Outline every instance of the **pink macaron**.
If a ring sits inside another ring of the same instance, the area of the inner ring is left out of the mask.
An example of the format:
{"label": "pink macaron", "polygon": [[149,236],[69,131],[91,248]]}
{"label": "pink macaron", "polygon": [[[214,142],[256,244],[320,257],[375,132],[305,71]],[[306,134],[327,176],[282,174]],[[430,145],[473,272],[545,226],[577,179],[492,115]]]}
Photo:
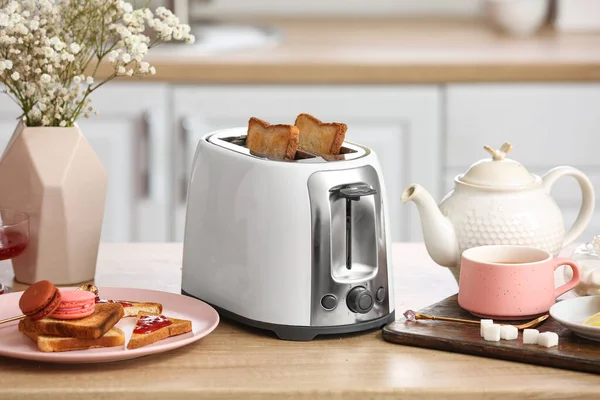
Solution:
{"label": "pink macaron", "polygon": [[66,291],[61,291],[61,300],[59,305],[52,314],[51,317],[58,319],[62,319],[66,320],[83,318],[89,316],[94,313],[95,307],[95,294],[91,292],[78,290],[70,290]]}

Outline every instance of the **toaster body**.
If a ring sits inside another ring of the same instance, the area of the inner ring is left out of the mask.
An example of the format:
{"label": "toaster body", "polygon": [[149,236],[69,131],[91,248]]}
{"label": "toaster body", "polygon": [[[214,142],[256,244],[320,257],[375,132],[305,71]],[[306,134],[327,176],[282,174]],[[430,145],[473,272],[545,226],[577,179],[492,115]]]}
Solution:
{"label": "toaster body", "polygon": [[250,152],[245,146],[245,127],[209,133],[199,141],[194,159],[188,192],[185,228],[182,273],[182,293],[202,300],[213,306],[223,316],[247,325],[272,331],[283,340],[312,340],[316,335],[348,333],[378,328],[394,320],[394,300],[391,256],[385,188],[377,156],[369,149],[345,141],[342,155],[322,157],[300,152],[295,161],[273,160]]}

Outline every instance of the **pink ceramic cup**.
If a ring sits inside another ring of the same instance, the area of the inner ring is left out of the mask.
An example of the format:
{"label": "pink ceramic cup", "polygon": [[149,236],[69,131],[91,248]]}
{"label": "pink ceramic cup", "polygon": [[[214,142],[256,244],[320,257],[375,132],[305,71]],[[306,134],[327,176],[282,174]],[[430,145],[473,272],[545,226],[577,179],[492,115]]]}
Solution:
{"label": "pink ceramic cup", "polygon": [[[573,260],[566,258],[554,258],[550,253],[533,247],[506,245],[493,245],[470,248],[462,253],[459,283],[458,304],[473,315],[483,318],[511,320],[531,318],[547,312],[559,296],[572,289],[580,282],[580,268]],[[561,265],[569,265],[573,271],[573,277],[569,282],[555,289],[554,271]]]}

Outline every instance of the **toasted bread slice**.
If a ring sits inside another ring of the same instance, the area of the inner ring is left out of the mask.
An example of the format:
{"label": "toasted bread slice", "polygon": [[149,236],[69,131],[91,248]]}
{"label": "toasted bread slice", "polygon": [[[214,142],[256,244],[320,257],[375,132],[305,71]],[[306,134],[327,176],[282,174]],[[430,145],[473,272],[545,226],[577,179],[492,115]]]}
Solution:
{"label": "toasted bread slice", "polygon": [[[146,346],[152,344],[169,337],[180,335],[186,333],[191,332],[192,328],[192,323],[188,320],[177,319],[164,316],[159,316],[141,312],[137,316],[136,325],[127,346],[128,349],[134,349]],[[135,333],[136,328],[144,326],[146,322],[145,317],[160,317],[162,321],[168,320],[170,324],[159,327],[146,333]]]}
{"label": "toasted bread slice", "polygon": [[80,339],[69,337],[61,337],[57,336],[43,335],[33,332],[22,332],[27,336],[33,340],[37,345],[39,350],[43,352],[59,352],[90,349],[95,348],[123,346],[125,342],[125,335],[122,330],[115,326],[102,336],[96,339]]}
{"label": "toasted bread slice", "polygon": [[123,306],[118,303],[97,303],[93,314],[84,318],[72,320],[62,320],[49,317],[36,321],[27,317],[19,321],[18,330],[22,332],[36,333],[40,335],[45,335],[76,338],[81,339],[96,339],[102,336],[112,328],[124,316]]}
{"label": "toasted bread slice", "polygon": [[119,303],[123,306],[124,310],[124,314],[123,318],[132,317],[136,317],[139,312],[143,312],[153,314],[158,314],[162,313],[163,306],[159,303],[151,302],[140,302],[125,300],[113,300],[99,297],[95,300],[97,304],[114,303]]}
{"label": "toasted bread slice", "polygon": [[139,312],[150,314],[161,314],[163,309],[162,304],[158,303],[134,302],[128,302],[132,306],[124,306],[124,317],[136,317]]}
{"label": "toasted bread slice", "polygon": [[272,125],[265,121],[252,117],[249,121],[246,142],[246,147],[251,151],[268,157],[291,160],[295,158],[299,143],[299,128],[293,125],[283,125],[285,124]]}
{"label": "toasted bread slice", "polygon": [[338,155],[344,142],[347,129],[347,125],[343,123],[329,122],[331,123],[324,123],[310,114],[303,113],[298,115],[294,124],[299,128],[300,133],[299,138],[299,148],[310,153],[330,155]]}

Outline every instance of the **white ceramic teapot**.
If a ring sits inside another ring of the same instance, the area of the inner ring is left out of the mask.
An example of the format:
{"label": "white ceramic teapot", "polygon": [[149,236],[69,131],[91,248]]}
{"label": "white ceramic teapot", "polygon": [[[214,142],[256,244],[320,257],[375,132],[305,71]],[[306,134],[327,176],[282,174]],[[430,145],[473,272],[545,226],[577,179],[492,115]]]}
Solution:
{"label": "white ceramic teapot", "polygon": [[[454,189],[447,194],[438,206],[430,194],[417,183],[405,189],[402,195],[402,202],[414,201],[418,209],[426,248],[432,259],[438,264],[449,268],[458,282],[460,267],[460,258],[463,251],[476,246],[498,244],[526,245],[544,249],[556,256],[563,247],[573,242],[586,228],[594,212],[595,196],[592,183],[582,172],[569,166],[561,166],[550,170],[542,177],[531,174],[519,163],[505,156],[513,147],[506,142],[498,151],[487,146],[483,147],[492,154],[492,158],[484,159],[475,163],[463,174],[456,176]],[[550,189],[559,178],[567,175],[575,178],[582,189],[582,204],[577,218],[570,229],[566,232],[562,212],[550,195]]]}

